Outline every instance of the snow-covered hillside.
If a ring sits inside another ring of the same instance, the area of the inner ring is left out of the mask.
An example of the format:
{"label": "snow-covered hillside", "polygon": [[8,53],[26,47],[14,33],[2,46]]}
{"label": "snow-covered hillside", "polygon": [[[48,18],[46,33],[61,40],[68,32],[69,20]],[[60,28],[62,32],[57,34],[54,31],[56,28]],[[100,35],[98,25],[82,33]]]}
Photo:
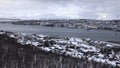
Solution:
{"label": "snow-covered hillside", "polygon": [[34,46],[46,52],[49,52],[54,53],[60,55],[69,56],[74,58],[85,59],[89,61],[94,61],[100,63],[107,64],[111,65],[115,67],[116,66],[120,67],[120,44],[108,43],[109,42],[98,41],[87,38],[83,38],[67,37],[52,37],[45,35],[30,34],[22,33],[17,33],[1,31],[0,34],[5,34],[12,38],[16,39],[18,43],[22,44],[23,45],[27,45]]}

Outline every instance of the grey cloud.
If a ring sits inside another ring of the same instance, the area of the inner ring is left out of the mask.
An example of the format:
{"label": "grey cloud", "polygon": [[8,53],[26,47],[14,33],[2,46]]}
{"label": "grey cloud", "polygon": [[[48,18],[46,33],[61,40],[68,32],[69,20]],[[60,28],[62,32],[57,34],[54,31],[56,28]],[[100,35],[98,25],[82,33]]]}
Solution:
{"label": "grey cloud", "polygon": [[119,14],[120,8],[120,4],[119,6],[120,0],[0,0],[0,15],[1,13],[0,17],[17,17],[24,16],[24,15],[28,17],[38,17],[43,18],[41,17],[51,18],[49,17],[54,18],[66,18],[64,17],[69,18],[88,18],[105,19],[114,19],[118,17],[119,19],[120,12]]}

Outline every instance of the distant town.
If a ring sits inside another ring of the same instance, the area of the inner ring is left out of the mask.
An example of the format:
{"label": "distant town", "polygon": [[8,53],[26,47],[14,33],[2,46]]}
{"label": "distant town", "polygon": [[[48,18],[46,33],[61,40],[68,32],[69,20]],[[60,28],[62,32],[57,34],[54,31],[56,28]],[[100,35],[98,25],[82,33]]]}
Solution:
{"label": "distant town", "polygon": [[7,23],[17,25],[36,25],[40,26],[53,27],[63,27],[67,28],[80,29],[85,29],[89,30],[92,29],[107,30],[120,31],[120,20],[100,20],[86,19],[66,19],[56,20],[58,19],[50,20],[22,20],[16,19],[18,20],[14,19],[11,19],[13,20],[0,20],[0,23]]}

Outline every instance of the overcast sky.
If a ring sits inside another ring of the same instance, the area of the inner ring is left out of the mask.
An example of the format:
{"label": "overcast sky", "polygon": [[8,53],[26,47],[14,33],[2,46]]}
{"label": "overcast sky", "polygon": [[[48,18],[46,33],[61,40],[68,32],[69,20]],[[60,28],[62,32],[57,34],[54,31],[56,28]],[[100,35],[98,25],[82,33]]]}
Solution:
{"label": "overcast sky", "polygon": [[0,17],[2,18],[6,17],[4,18],[10,18],[14,17],[19,18],[25,17],[23,18],[39,18],[37,19],[42,18],[78,18],[87,19],[85,18],[90,19],[88,18],[93,19],[119,19],[120,17],[120,0],[0,0]]}

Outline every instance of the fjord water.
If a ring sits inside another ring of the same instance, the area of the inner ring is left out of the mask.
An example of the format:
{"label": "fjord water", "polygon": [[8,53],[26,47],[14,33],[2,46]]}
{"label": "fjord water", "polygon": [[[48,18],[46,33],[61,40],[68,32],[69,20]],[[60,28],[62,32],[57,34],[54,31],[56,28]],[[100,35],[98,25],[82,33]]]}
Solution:
{"label": "fjord water", "polygon": [[41,34],[53,36],[59,36],[68,37],[72,37],[87,38],[91,38],[96,40],[107,41],[120,41],[120,32],[105,30],[93,30],[79,29],[73,29],[67,28],[53,27],[46,27],[31,25],[19,25],[5,24],[0,24],[0,30],[4,30],[9,31],[23,33],[30,33],[35,34],[33,33],[37,34]]}

